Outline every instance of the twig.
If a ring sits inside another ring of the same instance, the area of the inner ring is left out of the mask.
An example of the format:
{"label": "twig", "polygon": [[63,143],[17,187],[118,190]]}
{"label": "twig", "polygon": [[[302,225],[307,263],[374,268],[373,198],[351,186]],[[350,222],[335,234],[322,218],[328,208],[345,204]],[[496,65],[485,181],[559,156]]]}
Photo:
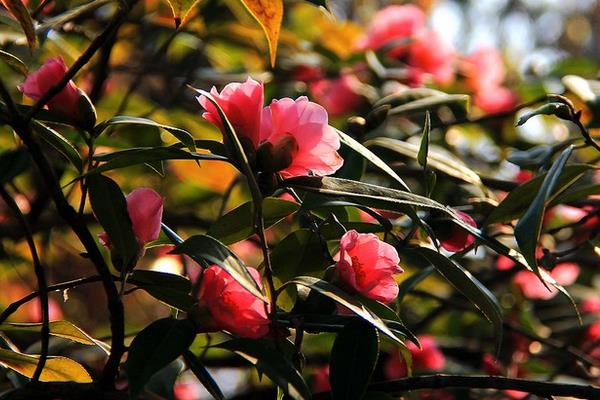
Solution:
{"label": "twig", "polygon": [[50,329],[49,324],[48,295],[48,291],[46,278],[44,268],[41,263],[32,234],[26,220],[16,202],[4,188],[0,184],[0,196],[13,212],[26,233],[26,240],[31,254],[38,286],[42,319],[41,336],[41,353],[36,368],[32,377],[32,382],[38,382],[47,359],[48,355]]}

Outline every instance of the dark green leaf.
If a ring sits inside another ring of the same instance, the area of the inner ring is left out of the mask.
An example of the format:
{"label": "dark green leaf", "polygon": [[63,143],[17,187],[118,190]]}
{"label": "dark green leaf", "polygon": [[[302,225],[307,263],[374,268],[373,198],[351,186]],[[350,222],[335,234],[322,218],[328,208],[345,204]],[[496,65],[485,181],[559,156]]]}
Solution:
{"label": "dark green leaf", "polygon": [[573,116],[570,107],[566,104],[562,102],[552,102],[543,105],[531,112],[526,113],[520,117],[516,125],[518,126],[522,125],[526,122],[531,118],[537,115],[553,115],[561,119],[568,120],[573,120]]}
{"label": "dark green leaf", "polygon": [[222,268],[247,290],[258,298],[266,302],[268,301],[248,271],[244,263],[222,243],[212,237],[205,235],[196,235],[187,239],[182,243],[176,246],[172,253],[179,254],[184,254],[206,260],[209,264],[215,264]]}
{"label": "dark green leaf", "polygon": [[33,119],[32,125],[35,132],[45,141],[66,158],[80,173],[83,169],[83,162],[76,148],[65,138],[57,131]]}
{"label": "dark green leaf", "polygon": [[145,385],[145,391],[160,397],[161,399],[170,400],[177,400],[174,389],[178,377],[184,369],[185,365],[180,359],[176,359],[168,364],[153,375]]}
{"label": "dark green leaf", "polygon": [[[219,240],[225,244],[231,244],[247,238],[254,234],[255,216],[252,202],[247,202],[229,212],[221,217],[212,225],[207,234]],[[266,229],[278,222],[282,219],[298,210],[300,206],[296,203],[271,197],[266,197],[263,202],[263,213]]]}
{"label": "dark green leaf", "polygon": [[537,275],[540,276],[537,265],[536,254],[536,249],[539,237],[541,231],[543,215],[546,207],[546,203],[559,180],[560,175],[563,171],[567,161],[573,151],[572,145],[563,151],[546,175],[542,184],[538,192],[525,213],[518,222],[514,230],[515,238],[523,255],[530,266],[532,266]]}
{"label": "dark green leaf", "polygon": [[189,279],[179,275],[155,271],[137,269],[129,277],[128,282],[134,284],[147,292],[153,297],[170,306],[183,311],[188,311],[196,301],[190,294],[192,286]]}
{"label": "dark green leaf", "polygon": [[417,161],[425,170],[427,167],[427,162],[429,151],[429,135],[431,128],[431,121],[429,111],[426,111],[422,137],[421,142],[417,156]]}
{"label": "dark green leaf", "polygon": [[189,368],[215,400],[226,400],[221,390],[216,382],[210,374],[210,373],[202,363],[199,358],[190,351],[186,350],[183,354],[184,359]]}
{"label": "dark green leaf", "polygon": [[96,174],[115,169],[134,165],[166,160],[204,160],[227,161],[227,158],[218,155],[195,153],[189,152],[172,147],[150,147],[148,148],[135,148],[108,154],[102,154],[95,157],[95,160],[103,161],[106,160],[106,163],[89,171],[87,175]]}
{"label": "dark green leaf", "polygon": [[178,320],[171,318],[165,318],[153,322],[137,334],[130,346],[125,368],[129,381],[129,391],[132,398],[136,399],[150,378],[157,372],[184,353],[194,340],[196,333],[194,324],[188,320]]}
{"label": "dark green leaf", "polygon": [[129,116],[116,116],[99,124],[94,130],[96,136],[100,135],[107,127],[115,125],[135,125],[150,126],[163,129],[170,133],[181,142],[192,152],[196,152],[196,145],[193,136],[188,132],[182,129],[158,123],[149,119],[145,118]]}
{"label": "dark green leaf", "polygon": [[217,347],[229,350],[236,353],[256,367],[259,372],[265,375],[294,400],[307,400],[311,398],[310,392],[304,380],[297,370],[293,367],[290,361],[278,350],[273,341],[265,339],[235,339],[217,345]]}
{"label": "dark green leaf", "polygon": [[313,276],[322,275],[328,261],[325,257],[324,250],[318,236],[308,229],[300,229],[291,233],[279,242],[273,250],[271,254],[271,259],[275,283],[280,286],[295,276],[302,275],[308,275]]}
{"label": "dark green leaf", "polygon": [[385,323],[389,328],[407,338],[420,348],[420,344],[418,338],[406,327],[396,312],[386,305],[378,301],[364,297],[359,295],[355,295],[356,298],[372,312],[380,318],[385,321]]}
{"label": "dark green leaf", "polygon": [[[536,195],[539,191],[548,173],[545,173],[534,178],[512,190],[496,208],[492,212],[486,219],[484,224],[487,225],[495,223],[509,222],[520,217],[532,203]],[[555,185],[555,189],[550,197],[557,196],[583,176],[583,174],[593,168],[592,166],[583,164],[572,164],[564,167]]]}
{"label": "dark green leaf", "polygon": [[103,227],[109,238],[112,247],[111,254],[115,268],[119,270],[124,270],[128,271],[135,266],[138,258],[140,249],[139,244],[133,230],[132,224],[128,213],[126,200],[119,186],[110,178],[97,174],[99,175],[91,175],[86,179],[92,209],[101,226]]}
{"label": "dark green leaf", "polygon": [[339,288],[326,281],[316,278],[308,276],[300,276],[289,281],[284,285],[293,284],[301,285],[312,289],[331,299],[345,307],[369,323],[374,326],[391,339],[398,344],[402,344],[402,341],[395,335],[391,331],[378,316],[373,313],[357,300]]}
{"label": "dark green leaf", "polygon": [[361,399],[365,393],[378,359],[379,349],[379,339],[377,331],[373,326],[363,321],[348,324],[337,336],[331,351],[330,370],[330,379],[332,390],[332,399],[337,400],[352,400]]}
{"label": "dark green leaf", "polygon": [[0,184],[4,184],[10,181],[28,169],[31,163],[31,158],[28,151],[24,146],[13,150],[6,151],[0,154]]}
{"label": "dark green leaf", "polygon": [[492,323],[499,344],[501,342],[502,326],[502,312],[501,307],[496,298],[489,290],[468,271],[454,261],[446,257],[435,250],[423,247],[413,250],[425,258],[458,290],[474,304],[482,313],[486,319]]}
{"label": "dark green leaf", "polygon": [[358,142],[348,135],[338,130],[336,130],[340,138],[342,143],[349,147],[383,171],[385,172],[404,188],[406,191],[410,192],[410,190],[403,180],[383,161],[376,155],[364,146]]}

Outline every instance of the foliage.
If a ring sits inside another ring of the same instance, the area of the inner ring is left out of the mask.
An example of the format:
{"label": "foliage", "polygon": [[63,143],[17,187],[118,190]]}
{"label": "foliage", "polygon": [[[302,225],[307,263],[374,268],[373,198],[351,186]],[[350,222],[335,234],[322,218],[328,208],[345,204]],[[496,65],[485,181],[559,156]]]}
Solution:
{"label": "foliage", "polygon": [[600,84],[588,60],[565,62],[533,83],[505,66],[501,52],[487,47],[462,55],[427,25],[426,3],[388,6],[374,13],[360,2],[343,7],[333,1],[170,1],[43,1],[5,0],[0,15],[3,24],[0,57],[0,285],[0,359],[2,398],[105,398],[142,399],[243,398],[342,399],[511,398],[563,396],[599,399],[600,298],[597,294],[600,221],[597,127],[600,123]]}

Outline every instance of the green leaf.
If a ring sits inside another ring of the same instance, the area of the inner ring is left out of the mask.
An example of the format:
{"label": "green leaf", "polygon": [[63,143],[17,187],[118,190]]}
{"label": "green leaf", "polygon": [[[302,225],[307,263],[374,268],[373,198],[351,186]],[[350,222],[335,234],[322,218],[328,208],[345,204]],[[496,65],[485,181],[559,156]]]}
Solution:
{"label": "green leaf", "polygon": [[216,346],[234,352],[255,366],[259,372],[265,375],[294,400],[307,400],[311,398],[311,394],[304,380],[300,374],[284,356],[271,340],[261,339],[235,339],[220,344]]}
{"label": "green leaf", "polygon": [[129,391],[132,398],[136,399],[150,378],[157,372],[184,353],[192,343],[196,335],[194,323],[189,320],[178,320],[171,318],[165,318],[153,322],[136,335],[130,346],[125,368],[129,381]]}
{"label": "green leaf", "polygon": [[[255,216],[252,202],[247,202],[220,217],[210,228],[207,234],[219,240],[225,244],[231,244],[246,239],[254,234]],[[297,203],[270,197],[266,197],[263,202],[263,214],[265,221],[265,228],[272,226],[287,216],[297,211],[300,207]]]}
{"label": "green leaf", "polygon": [[419,247],[413,251],[425,258],[458,290],[474,304],[482,313],[487,320],[491,322],[498,340],[497,343],[501,343],[502,327],[502,312],[500,304],[494,295],[479,281],[468,271],[454,261],[448,258],[435,250],[424,247]]}
{"label": "green leaf", "polygon": [[540,276],[536,256],[536,249],[541,230],[543,215],[546,207],[546,203],[559,180],[561,174],[565,167],[567,161],[573,151],[572,145],[563,151],[546,175],[542,184],[538,192],[525,213],[518,222],[514,230],[515,239],[523,255],[527,261],[533,268],[536,275]]}
{"label": "green leaf", "polygon": [[404,188],[406,191],[410,192],[409,188],[401,178],[383,161],[379,157],[373,153],[367,148],[358,142],[348,135],[336,129],[342,143],[349,147],[383,171],[385,172]]}
{"label": "green leaf", "polygon": [[210,373],[202,363],[200,359],[190,351],[186,350],[183,354],[184,359],[189,368],[215,400],[225,400],[225,397],[222,392],[217,383],[210,374]]}
{"label": "green leaf", "polygon": [[[547,176],[547,172],[534,178],[513,189],[485,220],[484,225],[509,222],[520,217],[532,203],[540,189]],[[568,188],[579,179],[594,166],[583,164],[572,164],[564,167],[560,174],[558,179],[552,192],[551,198],[557,196]]]}
{"label": "green leaf", "polygon": [[[50,335],[70,340],[81,344],[100,347],[104,352],[109,353],[110,347],[104,343],[94,338],[80,328],[68,321],[61,320],[57,321],[49,321]],[[42,323],[4,323],[0,325],[0,331],[5,332],[13,331],[20,332],[25,332],[40,333],[42,328]]]}
{"label": "green leaf", "polygon": [[447,93],[434,89],[428,88],[413,88],[411,89],[407,89],[384,97],[379,100],[373,105],[373,109],[377,108],[384,105],[390,105],[391,107],[395,107],[414,102],[414,101],[432,97],[444,97],[448,95]]}
{"label": "green leaf", "polygon": [[432,96],[416,100],[393,108],[389,111],[388,115],[415,117],[421,116],[427,112],[431,112],[435,115],[440,108],[445,107],[452,111],[455,119],[464,118],[467,114],[469,107],[470,96],[465,94],[450,94],[452,95],[438,96]]}
{"label": "green leaf", "polygon": [[[477,173],[464,164],[462,160],[450,153],[438,148],[432,147],[428,149],[426,162],[429,167],[450,176],[479,187],[483,186],[481,179]],[[388,150],[411,158],[418,161],[420,149],[420,147],[414,144],[396,139],[381,137],[366,141],[365,146],[369,147],[374,146],[380,147]]]}
{"label": "green leaf", "polygon": [[[45,382],[62,382],[91,383],[92,379],[86,369],[78,363],[71,359],[64,357],[59,357],[49,356],[46,361],[45,365],[40,377],[40,381]],[[20,353],[5,349],[0,349],[0,365],[15,371],[31,379],[35,371],[39,360],[40,355],[32,355]]]}
{"label": "green leaf", "polygon": [[169,306],[176,308],[182,311],[187,311],[197,302],[190,294],[192,285],[189,279],[176,274],[147,270],[137,270],[134,271],[129,277],[128,282],[139,287],[155,298]]}
{"label": "green leaf", "polygon": [[339,288],[326,281],[316,278],[308,276],[299,276],[287,282],[284,286],[291,284],[301,285],[314,290],[342,305],[378,329],[396,343],[402,344],[402,342],[385,324],[381,319],[357,300]]}
{"label": "green leaf", "polygon": [[11,181],[16,177],[27,170],[31,164],[31,158],[28,151],[24,146],[13,150],[6,151],[0,154],[0,184],[4,184]]}
{"label": "green leaf", "polygon": [[355,295],[356,298],[372,312],[384,321],[387,326],[392,330],[399,333],[403,336],[407,338],[420,348],[420,344],[418,338],[406,327],[396,312],[388,306],[378,301],[364,297],[365,296]]}
{"label": "green leaf", "polygon": [[29,71],[26,65],[17,57],[12,54],[7,52],[3,50],[0,50],[0,59],[6,63],[12,70],[26,77],[29,75]]}
{"label": "green leaf", "polygon": [[94,127],[94,135],[97,136],[101,134],[104,130],[110,126],[119,125],[126,125],[149,126],[163,129],[171,134],[180,141],[192,152],[196,152],[196,145],[193,136],[188,132],[182,129],[162,124],[146,118],[130,116],[116,116]]}
{"label": "green leaf", "polygon": [[46,142],[62,155],[81,173],[83,169],[83,162],[76,148],[65,138],[57,131],[33,119],[32,125],[35,132]]}
{"label": "green leaf", "polygon": [[318,236],[308,229],[300,229],[291,233],[281,240],[273,250],[271,254],[271,260],[273,272],[273,276],[276,284],[281,285],[298,275],[308,275],[313,276],[322,275],[328,261],[325,257],[324,250]]}
{"label": "green leaf", "polygon": [[48,19],[36,29],[39,32],[43,32],[49,29],[58,29],[70,21],[77,19],[84,15],[89,15],[96,9],[112,2],[112,0],[94,0],[77,7],[70,7],[63,13],[57,16]]}
{"label": "green leaf", "polygon": [[526,113],[521,116],[518,120],[516,124],[518,126],[522,125],[528,121],[531,118],[538,115],[553,115],[561,119],[568,120],[573,120],[574,116],[572,115],[571,108],[566,104],[562,102],[552,102],[543,105],[531,112]]}
{"label": "green leaf", "polygon": [[429,135],[431,128],[431,121],[429,111],[427,111],[425,115],[425,120],[423,128],[423,132],[420,147],[419,145],[419,150],[417,154],[417,161],[425,170],[427,167],[427,162],[429,151]]}
{"label": "green leaf", "polygon": [[176,246],[172,253],[177,254],[184,254],[205,260],[209,263],[218,265],[230,275],[247,290],[255,296],[267,303],[268,301],[248,271],[244,263],[222,243],[212,237],[205,235],[196,235],[187,239],[182,243]]}
{"label": "green leaf", "polygon": [[197,153],[189,152],[172,147],[149,147],[147,148],[135,148],[107,154],[103,154],[93,157],[97,161],[107,161],[106,163],[89,171],[86,175],[99,174],[111,170],[139,164],[168,160],[199,160],[228,161],[228,159],[220,155]]}
{"label": "green leaf", "polygon": [[130,271],[135,265],[139,256],[140,246],[134,233],[131,221],[128,213],[126,200],[119,186],[111,179],[102,175],[91,175],[86,179],[92,209],[101,226],[103,227],[109,238],[112,249],[111,255],[115,269],[120,270]]}
{"label": "green leaf", "polygon": [[162,368],[149,379],[144,388],[146,393],[148,393],[147,397],[153,398],[150,394],[157,396],[157,398],[168,400],[177,400],[174,390],[178,376],[182,373],[185,367],[184,363],[180,359],[176,359]]}
{"label": "green leaf", "polygon": [[366,391],[378,359],[379,349],[379,339],[377,330],[371,325],[362,321],[350,323],[337,335],[331,351],[330,368],[330,378],[333,400],[349,400],[362,399]]}

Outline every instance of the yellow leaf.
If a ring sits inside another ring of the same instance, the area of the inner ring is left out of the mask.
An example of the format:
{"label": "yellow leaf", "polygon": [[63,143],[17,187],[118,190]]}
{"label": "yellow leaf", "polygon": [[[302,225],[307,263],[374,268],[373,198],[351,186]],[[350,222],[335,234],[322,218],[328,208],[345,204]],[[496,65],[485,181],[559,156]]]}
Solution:
{"label": "yellow leaf", "polygon": [[28,10],[21,0],[0,0],[0,1],[10,12],[20,24],[24,32],[27,39],[28,44],[31,49],[35,48],[37,45],[35,30],[31,16]]}
{"label": "yellow leaf", "polygon": [[188,15],[191,10],[200,0],[167,0],[167,4],[168,3],[172,11],[176,27],[177,29]]}
{"label": "yellow leaf", "polygon": [[271,66],[275,65],[277,45],[282,21],[283,15],[283,0],[240,0],[245,7],[261,26],[265,33],[269,47],[270,59]]}
{"label": "yellow leaf", "polygon": [[[75,361],[65,357],[48,357],[45,365],[40,377],[40,381],[45,382],[64,382],[91,383],[92,379],[84,367]],[[31,379],[37,366],[39,355],[30,355],[16,352],[4,349],[0,349],[0,365],[13,370]]]}

